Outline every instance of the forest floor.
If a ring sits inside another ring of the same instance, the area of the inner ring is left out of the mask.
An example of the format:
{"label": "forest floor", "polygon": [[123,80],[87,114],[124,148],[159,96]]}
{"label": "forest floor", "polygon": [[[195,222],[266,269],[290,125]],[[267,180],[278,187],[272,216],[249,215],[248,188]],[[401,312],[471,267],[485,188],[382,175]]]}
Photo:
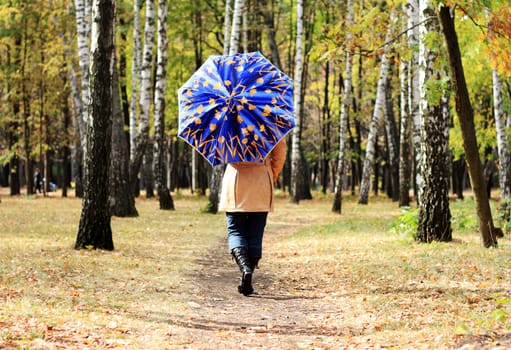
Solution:
{"label": "forest floor", "polygon": [[345,198],[342,215],[330,213],[330,199],[317,195],[315,200],[293,205],[283,196],[278,198],[276,211],[271,214],[265,235],[263,259],[254,276],[255,294],[245,297],[237,292],[239,271],[227,252],[223,216],[199,213],[202,199],[176,196],[176,212],[159,212],[155,200],[136,200],[140,218],[113,218],[112,224],[116,248],[115,252],[73,251],[72,246],[80,211],[80,200],[51,197],[10,198],[3,195],[0,209],[0,349],[300,349],[511,349],[511,240],[508,234],[499,243],[499,248],[488,250],[480,247],[473,202],[453,203],[454,242],[449,243],[417,244],[406,234],[407,216],[391,202],[381,198],[372,198],[368,206],[359,206],[353,198]]}

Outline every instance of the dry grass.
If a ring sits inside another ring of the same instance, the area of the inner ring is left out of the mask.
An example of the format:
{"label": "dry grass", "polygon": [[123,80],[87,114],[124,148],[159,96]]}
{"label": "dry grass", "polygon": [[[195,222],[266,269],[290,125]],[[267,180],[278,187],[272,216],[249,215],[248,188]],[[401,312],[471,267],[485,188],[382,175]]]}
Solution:
{"label": "dry grass", "polygon": [[299,292],[313,297],[320,293],[320,299],[329,302],[331,314],[317,317],[315,321],[336,329],[343,329],[344,335],[336,340],[348,348],[443,349],[465,345],[468,349],[484,347],[507,349],[511,344],[511,247],[509,235],[500,240],[498,249],[483,249],[479,242],[473,201],[469,198],[464,202],[452,203],[454,239],[451,243],[418,244],[406,234],[394,228],[401,211],[385,200],[372,200],[368,206],[361,206],[352,201],[345,202],[342,216],[333,221],[328,217],[325,224],[302,228],[275,244],[272,249],[279,253],[279,267],[286,271],[288,276],[295,276],[293,286]]}
{"label": "dry grass", "polygon": [[224,230],[223,216],[200,214],[201,201],[192,197],[178,199],[177,211],[160,211],[155,200],[138,200],[137,205],[140,214],[138,218],[112,218],[115,252],[73,250],[80,213],[81,200],[74,198],[15,198],[3,197],[0,209],[0,347],[7,344],[34,347],[46,344],[66,344],[71,347],[140,346],[146,342],[156,349],[166,333],[153,330],[157,326],[145,317],[155,310],[171,310],[184,312],[187,308],[186,294],[190,292],[183,284],[186,274],[192,267],[194,259],[201,256],[208,247],[216,245]]}
{"label": "dry grass", "polygon": [[[266,268],[274,270],[282,288],[290,295],[301,295],[307,303],[316,304],[318,312],[305,315],[315,327],[325,331],[304,344],[303,339],[288,348],[324,349],[353,348],[445,348],[461,344],[469,335],[474,340],[492,342],[509,340],[511,329],[511,258],[509,237],[500,240],[499,248],[487,250],[480,247],[472,201],[452,204],[455,243],[416,244],[402,233],[393,232],[391,225],[401,213],[395,204],[383,199],[372,198],[367,206],[357,205],[355,199],[345,198],[342,216],[330,212],[331,200],[318,195],[315,200],[292,206],[283,195],[278,199],[277,211],[271,214],[265,241]],[[138,218],[112,218],[115,251],[74,251],[73,246],[77,230],[81,201],[74,198],[2,197],[0,208],[0,347],[40,349],[75,348],[200,349],[200,340],[184,342],[172,336],[179,322],[171,322],[158,315],[170,310],[176,315],[191,315],[195,306],[189,301],[194,292],[190,279],[192,271],[199,268],[195,262],[212,249],[217,249],[224,236],[224,216],[200,213],[205,200],[186,195],[175,197],[177,211],[160,211],[155,200],[137,199]],[[270,330],[259,337],[268,337]]]}

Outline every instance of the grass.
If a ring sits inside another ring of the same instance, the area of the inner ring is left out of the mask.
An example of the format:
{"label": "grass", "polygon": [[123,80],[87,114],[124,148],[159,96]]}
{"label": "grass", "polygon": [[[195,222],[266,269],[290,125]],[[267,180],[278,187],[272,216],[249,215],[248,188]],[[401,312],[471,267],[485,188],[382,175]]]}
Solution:
{"label": "grass", "polygon": [[[280,264],[283,269],[287,268],[290,276],[297,275],[296,269],[300,269],[301,280],[296,282],[300,290],[307,290],[312,297],[320,290],[331,302],[337,312],[333,318],[339,321],[350,336],[350,343],[364,346],[367,342],[387,348],[443,348],[466,339],[483,337],[497,341],[508,340],[511,333],[511,257],[509,236],[500,240],[498,249],[485,249],[480,246],[473,200],[469,198],[465,201],[452,203],[454,239],[451,243],[420,244],[413,241],[409,230],[402,225],[410,224],[409,212],[403,214],[395,206],[384,200],[372,200],[368,206],[361,206],[352,201],[345,203],[342,216],[333,222],[299,229],[274,246],[277,251],[286,250],[293,253],[281,255]],[[407,219],[400,221],[400,215],[404,215]]]}
{"label": "grass", "polygon": [[[343,343],[355,348],[440,348],[452,345],[470,336],[501,340],[511,333],[511,250],[509,236],[500,240],[497,249],[485,249],[480,246],[473,200],[452,203],[454,243],[419,244],[410,239],[407,227],[413,219],[399,220],[403,213],[395,204],[383,198],[371,198],[369,205],[360,206],[349,196],[344,199],[342,216],[330,212],[331,199],[327,196],[293,205],[280,193],[275,212],[270,215],[265,243],[266,266],[274,270],[289,294],[305,295],[328,311],[309,316],[316,326],[334,330],[319,348],[332,348],[328,344]],[[176,324],[165,319],[163,309],[185,318],[192,312],[189,297],[194,291],[190,281],[196,261],[224,240],[224,216],[201,213],[204,198],[181,194],[175,196],[176,211],[160,211],[156,200],[138,199],[137,206],[140,216],[136,218],[112,218],[115,251],[77,251],[73,249],[82,202],[77,198],[3,197],[0,206],[0,347],[15,348],[185,348],[168,340]]]}
{"label": "grass", "polygon": [[[114,252],[96,251],[77,251],[72,248],[76,237],[81,205],[81,200],[74,198],[14,198],[4,197],[0,206],[0,333],[0,345],[5,342],[27,347],[35,341],[64,342],[76,335],[82,334],[92,342],[119,344],[139,342],[150,323],[143,320],[147,311],[166,309],[184,313],[187,307],[186,294],[188,290],[181,285],[193,262],[209,247],[216,244],[224,229],[223,217],[199,213],[202,202],[192,197],[178,201],[177,211],[162,211],[157,209],[157,202],[143,199],[137,202],[138,218],[112,218],[112,226],[115,248]],[[62,339],[47,339],[47,333],[58,334]],[[88,339],[74,337],[78,345]],[[122,332],[134,329],[138,331],[131,335]]]}

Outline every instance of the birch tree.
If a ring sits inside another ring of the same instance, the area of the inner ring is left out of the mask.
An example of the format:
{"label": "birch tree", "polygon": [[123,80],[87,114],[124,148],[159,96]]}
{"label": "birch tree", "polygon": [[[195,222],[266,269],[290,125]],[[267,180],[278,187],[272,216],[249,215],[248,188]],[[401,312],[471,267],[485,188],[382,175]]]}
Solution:
{"label": "birch tree", "polygon": [[167,48],[168,45],[166,23],[167,13],[167,0],[158,0],[158,23],[157,30],[158,34],[157,45],[157,66],[155,96],[155,110],[154,127],[155,131],[154,140],[154,167],[155,183],[160,206],[161,210],[174,210],[174,205],[173,200],[167,185],[166,177],[165,158],[165,96],[166,80]]}
{"label": "birch tree", "polygon": [[231,26],[231,15],[232,1],[234,0],[225,0],[225,5],[224,26],[224,40],[223,53],[224,55],[228,55],[230,50],[230,33],[232,29]]}
{"label": "birch tree", "polygon": [[91,49],[92,59],[90,70],[91,99],[88,107],[87,138],[87,150],[85,160],[85,190],[75,249],[101,249],[110,250],[114,249],[111,226],[111,218],[108,203],[109,188],[108,183],[108,171],[110,164],[111,138],[112,92],[112,83],[115,49],[114,39],[115,17],[115,0],[93,0],[92,18]]}
{"label": "birch tree", "polygon": [[83,196],[83,167],[84,157],[86,150],[86,126],[88,113],[87,108],[89,104],[90,95],[89,90],[89,75],[90,49],[88,44],[90,35],[90,2],[87,0],[75,0],[75,14],[77,30],[77,35],[78,59],[80,70],[80,90],[81,100],[75,103],[75,109],[77,125],[77,135],[79,136],[81,149],[74,152],[75,157],[74,162],[74,176],[76,187],[76,196]]}
{"label": "birch tree", "polygon": [[133,52],[132,61],[131,84],[130,116],[129,121],[129,133],[130,137],[129,141],[130,147],[130,161],[135,162],[135,158],[137,127],[137,112],[138,90],[138,84],[140,77],[141,55],[142,57],[141,44],[140,19],[140,14],[141,0],[134,0],[133,29]]}
{"label": "birch tree", "polygon": [[508,220],[510,219],[510,203],[509,203],[511,192],[511,154],[508,147],[509,143],[508,136],[506,132],[506,122],[503,108],[502,95],[502,85],[500,76],[496,68],[492,68],[494,114],[497,139],[499,169],[499,184],[501,196],[501,210],[504,214],[504,218]]}
{"label": "birch tree", "polygon": [[[496,131],[498,155],[499,172],[499,183],[501,199],[500,210],[504,220],[509,221],[511,218],[510,212],[511,208],[510,204],[511,188],[511,154],[509,148],[509,140],[506,131],[506,120],[504,112],[502,94],[502,83],[500,75],[497,68],[493,66],[492,70],[493,104]],[[493,36],[491,24],[488,29],[488,33],[490,44]],[[495,61],[496,59],[492,52],[492,60]]]}
{"label": "birch tree", "polygon": [[[384,50],[381,56],[380,71],[378,82],[374,108],[372,118],[370,124],[363,166],[363,170],[358,201],[359,204],[367,204],[370,188],[371,180],[375,151],[376,140],[379,126],[384,112],[385,98],[385,91],[388,71],[390,63],[388,55],[390,49],[390,45],[385,45]],[[387,42],[390,37],[391,31],[390,26],[385,41]]]}
{"label": "birch tree", "polygon": [[441,69],[442,65],[437,62],[441,59],[439,40],[435,40],[440,35],[438,20],[434,11],[428,1],[423,1],[420,5],[421,37],[419,58],[421,98],[420,111],[422,123],[421,128],[421,161],[419,170],[422,178],[419,203],[419,212],[417,240],[421,242],[442,241],[452,241],[451,217],[448,194],[449,187],[448,162],[448,136],[449,116],[444,112],[442,100],[444,91],[449,87],[445,84],[447,80]]}
{"label": "birch tree", "polygon": [[229,46],[229,55],[233,55],[238,53],[241,33],[241,29],[242,17],[244,10],[245,4],[245,0],[235,0],[232,21],[232,25]]}
{"label": "birch tree", "polygon": [[347,141],[348,118],[351,101],[352,77],[352,65],[353,67],[351,47],[353,35],[348,28],[354,24],[354,19],[353,0],[347,0],[347,7],[348,17],[347,15],[348,30],[346,42],[345,67],[345,73],[343,90],[344,94],[341,103],[339,134],[339,151],[337,167],[335,178],[334,197],[332,211],[340,213],[342,212],[342,188],[345,164],[346,159]]}
{"label": "birch tree", "polygon": [[134,194],[137,187],[138,175],[146,149],[149,137],[149,116],[152,99],[151,88],[151,77],[154,40],[155,23],[154,18],[154,4],[153,0],[146,0],[146,12],[144,32],[144,41],[143,56],[140,71],[140,113],[138,129],[138,133],[136,139],[136,146],[134,152],[134,156],[130,163],[130,182]]}
{"label": "birch tree", "polygon": [[417,54],[415,48],[418,37],[418,27],[416,27],[418,12],[418,0],[409,0],[407,4],[403,5],[405,11],[407,15],[407,21],[404,21],[407,35],[407,53],[406,57],[401,56],[400,65],[400,104],[399,163],[399,207],[405,207],[410,205],[410,195],[409,195],[411,175],[411,159],[412,151],[411,147],[413,118],[417,113],[418,102],[416,101],[417,95],[416,90],[419,86],[416,82],[417,74],[416,64],[417,60]]}
{"label": "birch tree", "polygon": [[[408,6],[407,10],[408,18],[408,46],[412,51],[409,64],[409,77],[408,82],[409,98],[408,102],[412,121],[412,148],[414,165],[416,169],[420,169],[421,155],[420,149],[421,145],[420,134],[420,128],[422,124],[421,115],[419,112],[420,106],[419,64],[419,50],[416,49],[419,47],[419,0],[408,0]],[[422,179],[419,171],[415,171],[415,175],[414,180],[416,192],[416,201],[420,201],[420,191]]]}
{"label": "birch tree", "polygon": [[[75,13],[77,29],[78,58],[81,76],[80,83],[81,88],[82,106],[88,106],[90,97],[89,90],[89,73],[90,51],[88,43],[90,35],[90,22],[89,24],[90,12],[88,0],[75,0]],[[87,107],[81,110],[81,119],[80,126],[82,131],[84,131],[84,125],[86,124],[88,115]],[[86,137],[85,132],[81,132],[82,149],[86,150]]]}
{"label": "birch tree", "polygon": [[296,33],[296,44],[294,82],[293,99],[293,104],[295,116],[295,123],[296,125],[292,132],[291,155],[291,181],[290,185],[291,193],[291,201],[295,203],[299,202],[299,181],[302,163],[300,146],[301,124],[301,101],[302,93],[301,89],[302,85],[303,65],[303,47],[304,25],[304,0],[297,0],[296,7],[297,18]]}

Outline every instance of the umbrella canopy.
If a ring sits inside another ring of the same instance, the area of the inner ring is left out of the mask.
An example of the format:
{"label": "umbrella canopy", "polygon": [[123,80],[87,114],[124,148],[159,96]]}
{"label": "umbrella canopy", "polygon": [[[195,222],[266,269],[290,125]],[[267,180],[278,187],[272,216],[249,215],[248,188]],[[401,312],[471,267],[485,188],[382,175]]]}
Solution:
{"label": "umbrella canopy", "polygon": [[259,52],[254,53],[219,56],[210,56],[205,62],[178,91],[179,109],[179,119],[178,136],[195,148],[213,165],[235,162],[262,162],[274,147],[295,125],[292,100],[293,94],[293,81],[278,69]]}

